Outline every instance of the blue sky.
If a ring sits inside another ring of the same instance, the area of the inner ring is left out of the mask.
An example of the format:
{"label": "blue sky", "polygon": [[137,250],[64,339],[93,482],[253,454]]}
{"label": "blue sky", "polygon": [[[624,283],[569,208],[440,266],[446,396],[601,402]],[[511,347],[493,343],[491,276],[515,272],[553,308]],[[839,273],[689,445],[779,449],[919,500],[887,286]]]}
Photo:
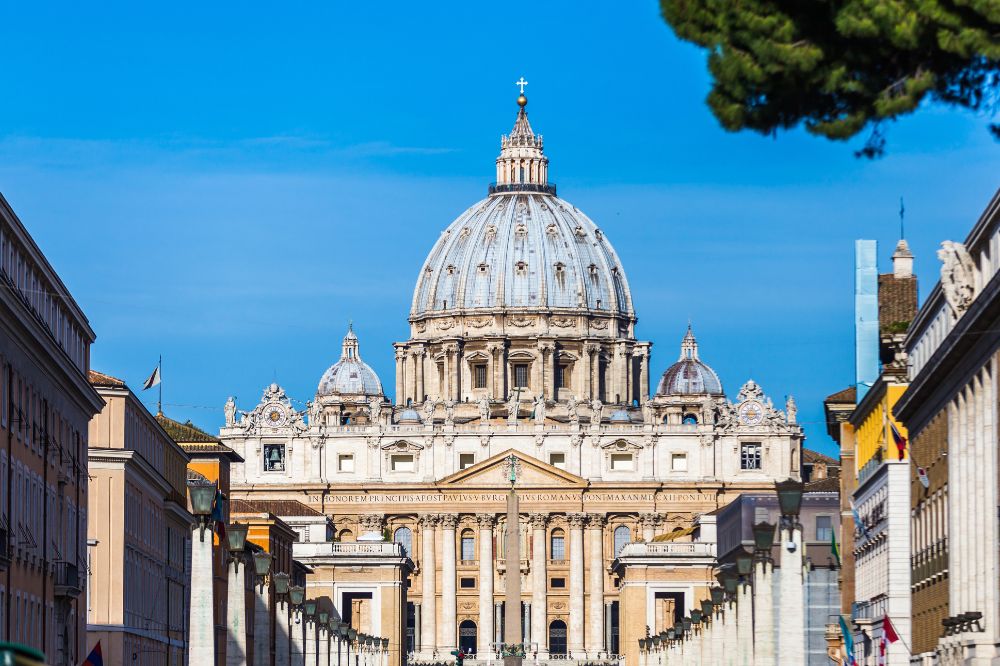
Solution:
{"label": "blue sky", "polygon": [[315,3],[171,3],[169,9],[131,3],[72,4],[6,3],[0,10],[0,188],[86,311],[97,334],[92,365],[138,386],[163,354],[165,412],[211,430],[220,425],[227,395],[249,409],[274,378],[301,404],[310,399],[325,368],[336,360],[348,319],[353,319],[367,360],[393,390],[393,341],[407,338],[406,317],[418,269],[442,228],[485,194],[502,134],[514,124],[517,77],[527,78],[531,122],[545,136],[551,176],[564,196],[601,225],[624,262],[640,321],[637,335],[654,342],[653,377],[672,363],[690,317],[704,357],[718,372],[730,397],[751,376],[779,403],[794,393],[811,448],[834,452],[823,426],[822,398],[853,382],[852,240],[877,238],[884,271],[898,235],[898,198],[906,197],[907,230],[924,296],[938,278],[935,248],[942,239],[962,240],[998,185],[998,149],[982,116],[930,107],[889,127],[889,156],[873,163],[852,157],[860,142],[833,144],[796,131],[771,137],[723,132],[703,103],[709,85],[703,52],[678,41],[659,17],[655,1],[625,3],[536,2],[529,12],[480,3],[351,4]]}

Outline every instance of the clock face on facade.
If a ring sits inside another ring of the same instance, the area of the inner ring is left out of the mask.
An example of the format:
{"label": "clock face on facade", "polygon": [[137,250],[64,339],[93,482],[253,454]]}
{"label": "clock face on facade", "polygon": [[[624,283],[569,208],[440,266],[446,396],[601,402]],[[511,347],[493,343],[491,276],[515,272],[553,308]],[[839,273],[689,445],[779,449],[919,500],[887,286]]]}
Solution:
{"label": "clock face on facade", "polygon": [[263,411],[265,424],[273,427],[277,427],[284,424],[286,417],[284,409],[279,404],[268,404]]}
{"label": "clock face on facade", "polygon": [[750,400],[743,403],[739,408],[739,418],[742,423],[746,425],[759,425],[763,420],[764,410],[762,404],[755,400]]}

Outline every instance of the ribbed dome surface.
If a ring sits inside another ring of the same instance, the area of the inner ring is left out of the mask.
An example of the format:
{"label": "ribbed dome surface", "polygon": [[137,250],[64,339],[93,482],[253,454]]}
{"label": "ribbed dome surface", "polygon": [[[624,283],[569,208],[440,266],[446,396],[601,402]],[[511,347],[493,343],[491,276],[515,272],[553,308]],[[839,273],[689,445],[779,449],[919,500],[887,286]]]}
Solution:
{"label": "ribbed dome surface", "polygon": [[318,396],[347,395],[362,395],[379,396],[383,395],[382,385],[377,375],[371,367],[360,359],[357,335],[350,328],[344,339],[341,358],[325,372],[320,381],[318,389]]}
{"label": "ribbed dome surface", "polygon": [[446,229],[431,251],[418,277],[411,312],[413,317],[456,310],[523,308],[542,310],[571,308],[587,312],[633,316],[631,297],[625,275],[614,249],[600,230],[587,216],[570,204],[550,194],[518,192],[492,195],[471,207]]}
{"label": "ribbed dome surface", "polygon": [[681,354],[679,360],[669,367],[663,374],[656,392],[657,396],[686,395],[723,395],[723,389],[720,381],[713,369],[699,359],[697,343],[690,326],[681,344]]}

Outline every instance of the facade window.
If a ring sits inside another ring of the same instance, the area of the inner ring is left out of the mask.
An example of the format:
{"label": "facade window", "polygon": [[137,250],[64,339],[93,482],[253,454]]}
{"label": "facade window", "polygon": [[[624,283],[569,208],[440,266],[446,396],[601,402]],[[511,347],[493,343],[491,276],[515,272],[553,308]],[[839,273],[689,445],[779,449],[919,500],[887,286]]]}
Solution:
{"label": "facade window", "polygon": [[460,579],[460,588],[467,589],[474,589],[476,586],[476,582],[475,578],[471,577],[464,577]]}
{"label": "facade window", "polygon": [[569,368],[568,364],[560,364],[556,366],[555,383],[557,389],[566,389],[570,388],[569,377]]}
{"label": "facade window", "polygon": [[552,532],[550,539],[550,559],[555,560],[565,560],[565,537],[563,532],[561,529],[557,529]]}
{"label": "facade window", "polygon": [[671,467],[672,471],[688,471],[687,456],[685,453],[675,453],[671,455]]}
{"label": "facade window", "polygon": [[284,444],[265,444],[263,447],[264,463],[264,471],[269,472],[276,472],[285,471],[285,449]]}
{"label": "facade window", "polygon": [[832,541],[833,532],[832,521],[832,517],[821,515],[816,517],[816,540],[822,542],[828,542]]}
{"label": "facade window", "polygon": [[549,464],[557,468],[562,469],[566,469],[566,458],[565,453],[558,452],[554,452],[549,454]]}
{"label": "facade window", "polygon": [[390,458],[390,469],[394,472],[411,472],[415,470],[414,457],[412,454],[393,454]]}
{"label": "facade window", "polygon": [[475,538],[473,530],[464,530],[461,535],[461,554],[460,559],[464,561],[472,561],[476,559],[475,554]]}
{"label": "facade window", "polygon": [[563,577],[555,577],[550,579],[550,588],[555,588],[557,589],[566,587],[566,579]]}
{"label": "facade window", "polygon": [[485,389],[487,386],[487,366],[483,364],[478,364],[473,366],[474,384],[474,388],[481,389]]}
{"label": "facade window", "polygon": [[634,468],[634,459],[632,454],[624,453],[616,453],[610,455],[610,466],[612,471],[632,471]]}
{"label": "facade window", "polygon": [[618,527],[614,530],[614,556],[618,557],[623,547],[631,541],[630,527],[622,525]]}
{"label": "facade window", "polygon": [[460,453],[459,456],[459,470],[463,470],[469,468],[475,464],[475,454],[471,453]]}
{"label": "facade window", "polygon": [[740,467],[744,470],[758,470],[762,468],[761,463],[761,444],[758,442],[744,442],[741,447],[741,452]]}
{"label": "facade window", "polygon": [[682,423],[686,425],[697,425],[698,419],[696,415],[692,413],[686,413],[682,419]]}
{"label": "facade window", "polygon": [[340,454],[338,457],[338,466],[337,468],[339,472],[354,472],[354,458],[353,454]]}
{"label": "facade window", "polygon": [[404,526],[396,529],[394,533],[393,541],[400,544],[402,548],[404,556],[409,556],[412,551],[412,532],[409,528]]}
{"label": "facade window", "polygon": [[514,388],[528,388],[528,365],[526,364],[520,363],[513,366],[514,382]]}

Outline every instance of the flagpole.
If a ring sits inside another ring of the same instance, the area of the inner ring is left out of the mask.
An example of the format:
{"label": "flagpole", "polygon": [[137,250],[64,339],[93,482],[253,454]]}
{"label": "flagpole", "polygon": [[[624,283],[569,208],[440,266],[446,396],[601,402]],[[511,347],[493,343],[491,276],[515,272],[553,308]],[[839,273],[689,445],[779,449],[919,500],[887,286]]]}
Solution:
{"label": "flagpole", "polygon": [[159,384],[158,391],[158,414],[162,415],[162,360],[162,356],[160,354],[158,364],[158,372],[160,381],[157,383]]}

